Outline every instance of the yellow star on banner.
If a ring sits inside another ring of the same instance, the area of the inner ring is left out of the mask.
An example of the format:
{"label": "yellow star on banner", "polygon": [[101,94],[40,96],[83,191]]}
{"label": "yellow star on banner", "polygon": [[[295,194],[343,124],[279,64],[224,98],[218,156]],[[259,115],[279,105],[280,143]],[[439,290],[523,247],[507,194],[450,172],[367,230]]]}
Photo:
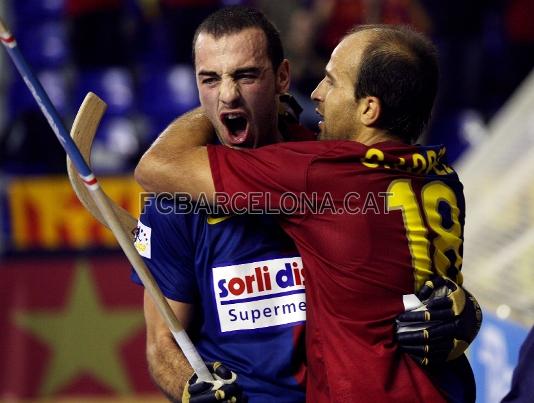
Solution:
{"label": "yellow star on banner", "polygon": [[139,309],[110,309],[100,304],[93,280],[87,262],[83,261],[77,264],[70,293],[62,310],[36,310],[28,312],[19,312],[16,316],[16,321],[19,326],[24,328],[49,345],[52,351],[52,357],[40,388],[41,395],[51,395],[68,385],[81,374],[89,374],[118,393],[126,394],[132,390],[122,364],[119,348],[122,342],[143,324],[143,315]]}

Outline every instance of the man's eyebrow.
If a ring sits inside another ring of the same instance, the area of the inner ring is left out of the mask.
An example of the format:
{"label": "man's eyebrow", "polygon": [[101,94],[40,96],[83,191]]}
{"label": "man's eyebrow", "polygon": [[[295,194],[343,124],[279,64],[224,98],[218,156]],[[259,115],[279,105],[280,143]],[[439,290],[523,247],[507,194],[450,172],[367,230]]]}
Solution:
{"label": "man's eyebrow", "polygon": [[[250,66],[252,67],[247,67],[239,68],[235,70],[230,74],[233,76],[243,74],[251,74],[260,75],[262,71],[262,69],[258,67],[254,67]],[[198,76],[202,76],[215,77],[220,75],[214,71],[202,70],[200,70],[197,74]]]}
{"label": "man's eyebrow", "polygon": [[232,74],[232,75],[247,74],[259,74],[261,73],[261,69],[258,67],[242,67],[244,68],[239,68],[235,70]]}
{"label": "man's eyebrow", "polygon": [[198,76],[218,76],[217,72],[211,71],[202,70],[197,73]]}

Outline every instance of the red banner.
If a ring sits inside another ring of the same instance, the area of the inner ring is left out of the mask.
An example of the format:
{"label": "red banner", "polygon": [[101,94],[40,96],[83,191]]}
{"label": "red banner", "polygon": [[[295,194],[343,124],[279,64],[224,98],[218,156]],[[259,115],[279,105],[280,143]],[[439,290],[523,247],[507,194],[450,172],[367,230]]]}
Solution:
{"label": "red banner", "polygon": [[[11,223],[11,231],[8,235],[15,250],[21,251],[31,249],[56,250],[96,248],[116,248],[117,244],[111,232],[93,218],[89,212],[79,202],[67,178],[53,178],[35,178],[13,179],[8,186],[8,209]],[[139,213],[140,200],[139,195],[142,190],[132,178],[106,178],[100,181],[109,197],[137,217]]]}

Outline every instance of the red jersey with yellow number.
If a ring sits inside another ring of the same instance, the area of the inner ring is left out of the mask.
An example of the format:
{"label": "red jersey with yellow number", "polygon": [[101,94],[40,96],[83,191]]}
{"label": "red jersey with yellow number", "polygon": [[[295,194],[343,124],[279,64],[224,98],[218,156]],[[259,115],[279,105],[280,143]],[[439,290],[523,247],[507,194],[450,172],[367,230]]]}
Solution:
{"label": "red jersey with yellow number", "polygon": [[235,150],[218,146],[208,146],[210,164],[219,202],[236,212],[244,211],[276,213],[284,230],[293,238],[301,255],[306,272],[307,323],[306,344],[308,364],[307,402],[439,402],[445,400],[425,373],[408,355],[399,352],[394,341],[394,319],[404,310],[403,295],[416,292],[433,270],[461,282],[464,203],[461,184],[456,174],[444,161],[445,148],[413,146],[395,142],[384,142],[369,146],[353,141],[322,141],[278,144],[255,150]]}

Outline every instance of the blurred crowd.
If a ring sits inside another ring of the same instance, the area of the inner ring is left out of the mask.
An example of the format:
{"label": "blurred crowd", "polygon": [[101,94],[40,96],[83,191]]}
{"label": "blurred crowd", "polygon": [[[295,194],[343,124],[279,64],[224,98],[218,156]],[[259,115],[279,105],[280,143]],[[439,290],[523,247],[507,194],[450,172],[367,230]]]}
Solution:
{"label": "blurred crowd", "polygon": [[[87,92],[92,90],[107,102],[108,110],[96,138],[93,154],[93,166],[99,174],[118,174],[130,171],[141,154],[161,131],[173,118],[198,104],[194,72],[191,61],[191,42],[196,27],[208,15],[221,6],[237,4],[253,5],[263,10],[280,29],[292,72],[292,91],[307,110],[303,115],[303,124],[313,127],[316,121],[308,96],[323,75],[323,69],[334,46],[352,25],[367,23],[395,23],[408,24],[432,37],[440,52],[442,82],[432,124],[422,143],[445,143],[453,159],[482,138],[465,128],[483,127],[534,67],[534,3],[530,0],[451,0],[443,1],[421,0],[108,0],[43,0],[7,1],[8,19],[23,52],[46,88],[68,127]],[[0,130],[0,172],[11,174],[49,174],[65,172],[64,154],[24,84],[8,62],[2,74],[7,118]]]}

